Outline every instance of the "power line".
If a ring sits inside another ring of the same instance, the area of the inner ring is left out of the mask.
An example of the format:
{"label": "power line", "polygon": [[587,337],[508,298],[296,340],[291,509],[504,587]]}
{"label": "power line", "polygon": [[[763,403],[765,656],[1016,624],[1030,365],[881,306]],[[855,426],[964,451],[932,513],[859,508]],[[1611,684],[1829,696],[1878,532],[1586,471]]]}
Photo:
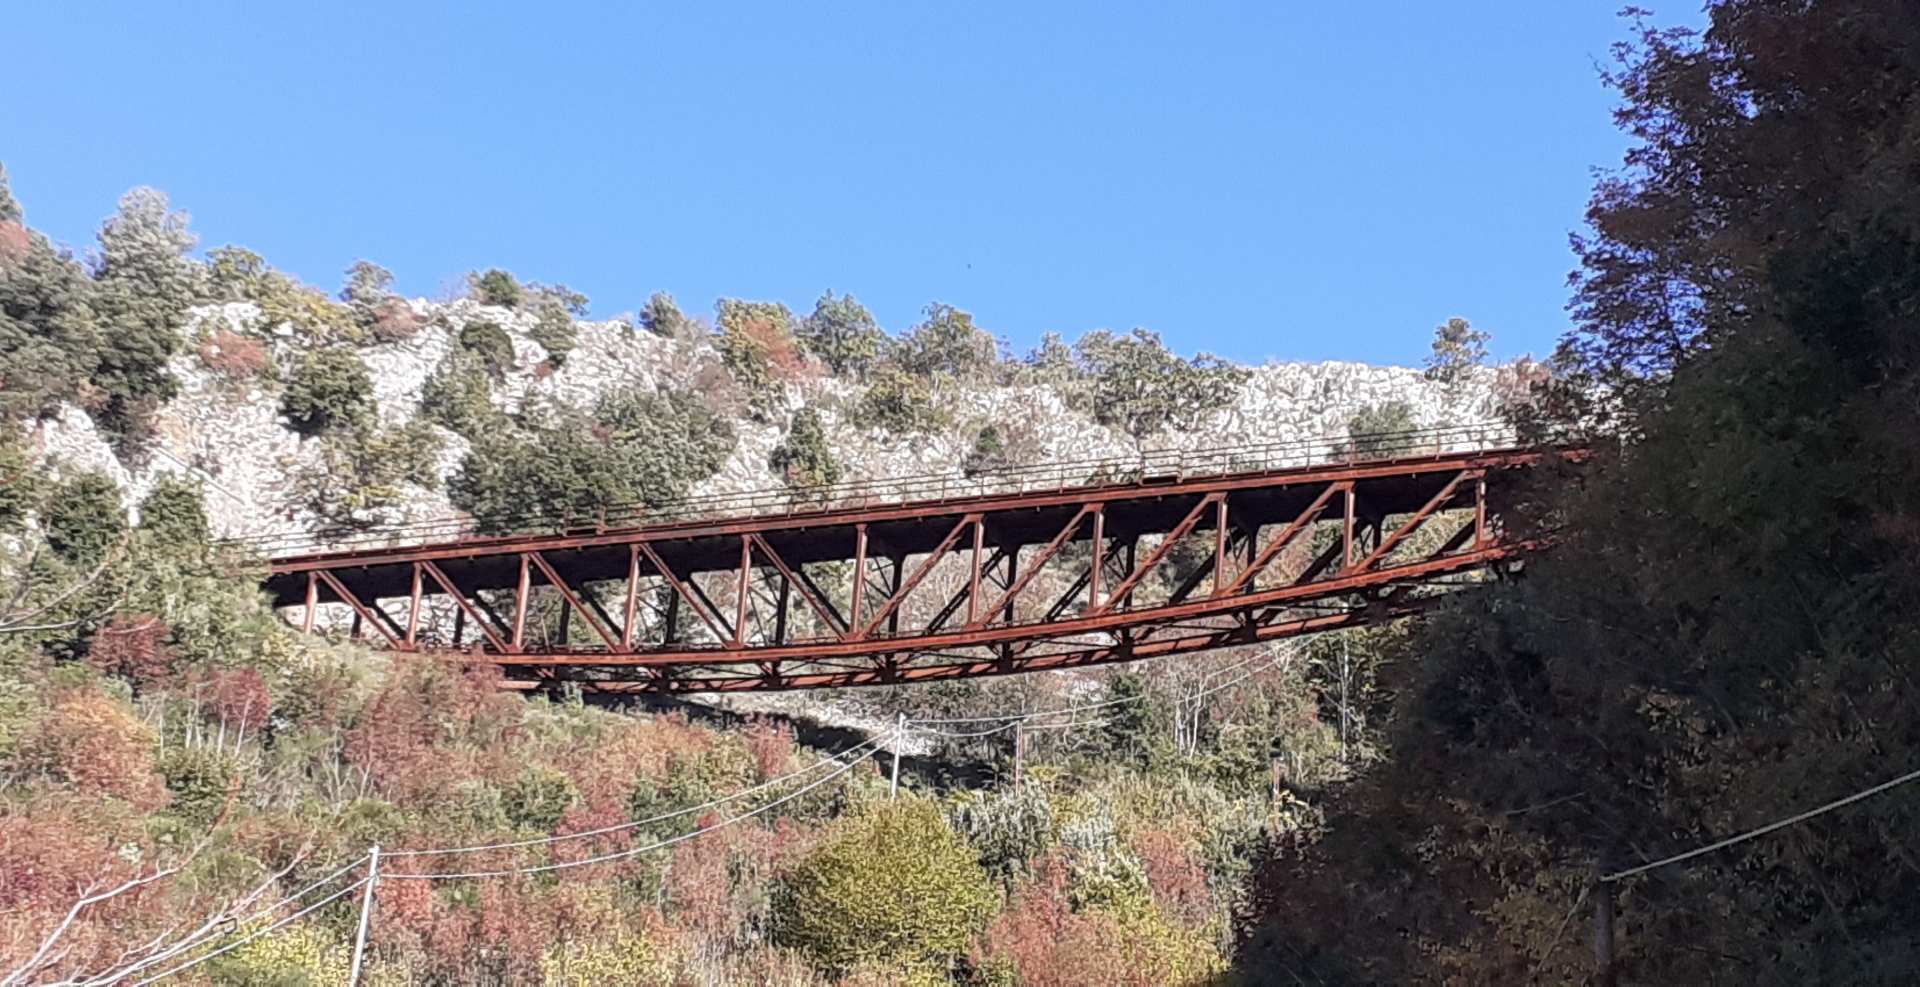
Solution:
{"label": "power line", "polygon": [[1613,882],[1641,873],[1722,849],[1806,820],[1870,797],[1920,778],[1920,769],[1805,812],[1781,819],[1745,833],[1669,857],[1604,876],[1602,882]]}
{"label": "power line", "polygon": [[648,845],[575,861],[567,861],[530,867],[454,873],[388,873],[381,876],[383,880],[446,880],[502,877],[551,872],[619,860],[671,846],[760,815],[836,779],[877,754],[878,747],[867,751],[852,761],[844,763],[839,769],[787,795],[759,807],[722,820],[710,826],[700,828]]}
{"label": "power line", "polygon": [[131,987],[142,987],[178,973],[237,948],[259,937],[276,930],[323,907],[360,888],[367,883],[367,878],[362,878],[305,908],[243,937],[218,949],[134,983]]}
{"label": "power line", "polygon": [[593,830],[511,842],[444,848],[427,848],[407,850],[382,851],[382,857],[428,856],[461,854],[550,844],[610,834],[676,818],[737,800],[778,785],[794,778],[810,774],[829,764],[838,764],[846,755],[881,742],[885,736],[874,738],[840,751],[807,767],[742,790],[698,804],[648,818],[627,821]]}
{"label": "power line", "polygon": [[[990,716],[914,719],[907,722],[919,732],[938,734],[952,737],[985,736],[1024,721],[1143,701],[1149,697],[1143,694],[1034,712]],[[919,728],[932,726],[1003,722],[1010,721],[1007,726],[977,734],[958,734]],[[1269,657],[1269,667],[1278,664],[1284,655],[1257,654],[1233,665],[1208,673],[1208,677],[1230,673]],[[1211,687],[1190,697],[1183,697],[1182,702],[1191,702],[1215,693],[1268,670],[1263,668],[1225,683]]]}

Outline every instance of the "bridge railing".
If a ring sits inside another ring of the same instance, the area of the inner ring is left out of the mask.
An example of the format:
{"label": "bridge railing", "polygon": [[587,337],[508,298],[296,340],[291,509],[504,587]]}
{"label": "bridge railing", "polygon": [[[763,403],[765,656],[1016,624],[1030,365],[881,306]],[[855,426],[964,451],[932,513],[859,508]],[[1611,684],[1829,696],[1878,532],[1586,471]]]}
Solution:
{"label": "bridge railing", "polygon": [[1519,442],[1514,427],[1506,422],[1491,422],[1193,450],[1153,450],[1131,457],[1112,457],[987,469],[968,474],[944,473],[798,488],[786,487],[692,496],[665,504],[608,504],[585,516],[533,513],[477,519],[453,518],[342,532],[307,532],[233,539],[232,543],[269,557],[336,551],[357,551],[492,535],[594,531],[673,522],[802,514],[903,502],[932,502],[987,495],[1009,495],[1125,483],[1149,484],[1215,476],[1452,454],[1510,447]]}

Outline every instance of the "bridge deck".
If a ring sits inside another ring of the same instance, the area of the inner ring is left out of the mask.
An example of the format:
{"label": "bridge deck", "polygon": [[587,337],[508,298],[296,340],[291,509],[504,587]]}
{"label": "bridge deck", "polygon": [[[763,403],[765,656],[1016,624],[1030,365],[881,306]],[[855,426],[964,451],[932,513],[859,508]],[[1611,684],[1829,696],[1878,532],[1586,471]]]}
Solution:
{"label": "bridge deck", "polygon": [[[1394,616],[1420,604],[1409,586],[1497,562],[1529,547],[1503,540],[1495,522],[1505,477],[1550,453],[1510,446],[1192,476],[1149,472],[1126,481],[882,503],[793,506],[747,514],[286,556],[274,560],[265,588],[278,606],[304,607],[306,627],[319,606],[343,604],[358,633],[398,650],[452,650],[484,655],[532,683],[585,678],[607,688],[667,691],[820,687],[1011,672],[1119,660],[1267,639]],[[1448,511],[1461,520],[1413,557],[1414,535]]]}

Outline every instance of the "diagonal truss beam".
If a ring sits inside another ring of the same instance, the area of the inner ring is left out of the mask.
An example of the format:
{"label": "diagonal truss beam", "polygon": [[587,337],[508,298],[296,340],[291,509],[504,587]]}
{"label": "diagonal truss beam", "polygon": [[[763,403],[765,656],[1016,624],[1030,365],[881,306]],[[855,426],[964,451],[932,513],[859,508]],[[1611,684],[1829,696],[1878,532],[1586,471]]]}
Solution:
{"label": "diagonal truss beam", "polygon": [[330,571],[320,570],[318,575],[336,595],[340,601],[345,603],[367,623],[371,625],[383,635],[395,648],[404,648],[402,637],[391,632],[386,625],[391,620],[383,621],[371,611],[338,579]]}
{"label": "diagonal truss beam", "polygon": [[1277,535],[1271,540],[1236,578],[1225,587],[1216,591],[1212,596],[1221,597],[1236,595],[1246,589],[1269,564],[1323,513],[1334,495],[1352,489],[1350,480],[1328,486]]}
{"label": "diagonal truss beam", "polygon": [[589,608],[584,605],[577,594],[545,558],[540,551],[523,553],[540,571],[572,611],[578,614],[613,652],[623,651],[618,637],[607,628]]}
{"label": "diagonal truss beam", "polygon": [[905,600],[946,556],[969,526],[980,524],[982,517],[979,513],[969,513],[962,517],[927,557],[871,617],[858,628],[843,636],[843,640],[860,640],[867,637],[903,604]]}
{"label": "diagonal truss beam", "polygon": [[689,605],[721,642],[733,640],[733,631],[710,605],[704,594],[696,584],[690,589],[647,542],[638,542],[635,546],[683,601]]}
{"label": "diagonal truss beam", "polygon": [[1095,502],[1082,507],[1036,555],[1027,561],[1027,569],[992,604],[985,608],[985,613],[968,622],[963,629],[971,630],[983,627],[995,621],[996,617],[1011,613],[1010,607],[1019,595],[1072,536],[1087,516],[1099,513],[1103,508],[1102,504]]}
{"label": "diagonal truss beam", "polygon": [[1463,483],[1469,480],[1476,480],[1484,475],[1483,471],[1469,470],[1458,474],[1417,511],[1385,538],[1363,559],[1344,568],[1343,573],[1364,572],[1383,558],[1403,540],[1421,527],[1436,511],[1453,498]]}
{"label": "diagonal truss beam", "polygon": [[1098,603],[1084,613],[1089,616],[1107,613],[1127,599],[1139,583],[1152,573],[1176,544],[1193,531],[1208,509],[1224,498],[1224,493],[1215,492],[1204,496],[1176,527],[1170,531],[1148,556],[1116,587],[1106,600]]}
{"label": "diagonal truss beam", "polygon": [[509,642],[497,633],[490,621],[470,603],[465,593],[457,588],[437,564],[431,561],[423,561],[415,564],[438,584],[444,591],[484,634],[497,651],[506,654],[516,653],[518,649],[509,646]]}
{"label": "diagonal truss beam", "polygon": [[841,635],[846,629],[846,624],[837,612],[821,597],[811,579],[804,579],[799,572],[790,566],[759,533],[752,533],[749,537],[760,555],[776,569],[791,588],[798,593],[832,633]]}

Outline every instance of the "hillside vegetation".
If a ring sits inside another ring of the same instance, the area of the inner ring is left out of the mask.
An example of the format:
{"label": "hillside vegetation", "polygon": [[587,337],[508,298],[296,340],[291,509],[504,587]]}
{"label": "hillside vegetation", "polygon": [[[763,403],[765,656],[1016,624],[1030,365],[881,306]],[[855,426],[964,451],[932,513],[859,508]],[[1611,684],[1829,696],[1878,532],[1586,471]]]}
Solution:
{"label": "hillside vegetation", "polygon": [[[138,965],[211,920],[206,938],[141,971],[207,956],[181,977],[214,984],[333,984],[343,979],[360,907],[350,882],[373,845],[387,850],[386,873],[566,866],[562,871],[377,886],[368,962],[370,983],[1187,984],[1224,976],[1247,910],[1246,877],[1276,847],[1316,838],[1321,795],[1380,755],[1353,656],[1368,640],[1223,654],[1150,669],[895,689],[800,705],[800,724],[724,714],[598,708],[573,695],[529,699],[497,690],[490,671],[367,652],[344,634],[299,635],[259,600],[260,555],[220,535],[356,536],[402,519],[456,516],[485,531],[584,522],[611,505],[667,503],[695,492],[785,485],[799,501],[839,481],[934,472],[966,485],[1005,467],[1162,449],[1337,436],[1486,417],[1527,386],[1529,368],[1490,369],[1464,321],[1444,328],[1429,372],[1347,365],[1246,367],[1170,353],[1151,332],[1095,332],[1014,358],[966,312],[937,303],[909,330],[887,334],[853,297],[828,293],[803,317],[778,304],[722,299],[708,321],[656,293],[631,319],[585,321],[586,298],[495,270],[474,273],[463,296],[435,302],[397,297],[389,273],[362,261],[330,298],[233,246],[195,256],[187,219],[150,189],[128,194],[84,262],[33,230],[0,177],[0,578],[0,846],[0,967],[28,982]],[[890,799],[875,759],[795,793],[844,733],[807,726],[814,715],[884,724],[897,711],[952,716],[1053,708],[1115,697],[1128,705],[1027,736],[1017,783],[1011,735],[910,738],[902,796]],[[453,858],[391,856],[395,851],[510,844]],[[276,911],[269,905],[345,869],[346,876]],[[1172,585],[1192,569],[1184,556],[1154,578]],[[708,804],[765,785],[765,798]],[[271,920],[320,904],[284,927]]]}
{"label": "hillside vegetation", "polygon": [[[1440,325],[1425,372],[1345,365],[1245,367],[1169,352],[1151,332],[1095,332],[1014,357],[966,311],[936,303],[907,330],[886,332],[852,296],[828,292],[804,315],[776,302],[722,299],[703,317],[656,293],[627,318],[592,321],[578,292],[481,270],[455,298],[401,299],[379,266],[356,263],[334,297],[305,286],[241,247],[196,254],[187,220],[151,189],[128,193],[83,261],[36,232],[0,179],[0,978],[34,983],[137,962],[213,919],[186,983],[327,985],[343,981],[361,907],[351,883],[373,845],[387,852],[372,911],[367,983],[818,984],[1583,983],[1593,974],[1588,913],[1603,892],[1617,904],[1618,980],[1654,984],[1911,983],[1920,967],[1920,785],[1902,787],[1702,856],[1668,859],[1920,769],[1916,547],[1920,540],[1920,9],[1891,0],[1714,0],[1703,34],[1636,23],[1608,74],[1632,148],[1596,185],[1573,282],[1575,328],[1546,367],[1485,367],[1487,339],[1463,319]],[[608,504],[658,505],[693,493],[783,487],[802,500],[839,481],[935,473],[961,488],[1006,465],[1311,437],[1332,438],[1501,415],[1587,439],[1588,461],[1529,490],[1513,520],[1555,541],[1517,580],[1465,584],[1420,623],[1093,674],[966,681],[815,702],[791,719],[746,717],[705,705],[653,711],[502,693],[488,670],[372,653],[337,633],[301,636],[261,604],[259,554],[217,536],[292,532],[329,541],[408,519],[457,517],[486,530],[589,521]],[[894,798],[879,755],[803,789],[827,753],[864,743],[898,711],[953,718],[1113,701],[1027,737],[1016,775],[1012,734],[915,737]],[[335,874],[343,895],[279,927],[275,903]],[[482,847],[454,858],[396,851]]]}

